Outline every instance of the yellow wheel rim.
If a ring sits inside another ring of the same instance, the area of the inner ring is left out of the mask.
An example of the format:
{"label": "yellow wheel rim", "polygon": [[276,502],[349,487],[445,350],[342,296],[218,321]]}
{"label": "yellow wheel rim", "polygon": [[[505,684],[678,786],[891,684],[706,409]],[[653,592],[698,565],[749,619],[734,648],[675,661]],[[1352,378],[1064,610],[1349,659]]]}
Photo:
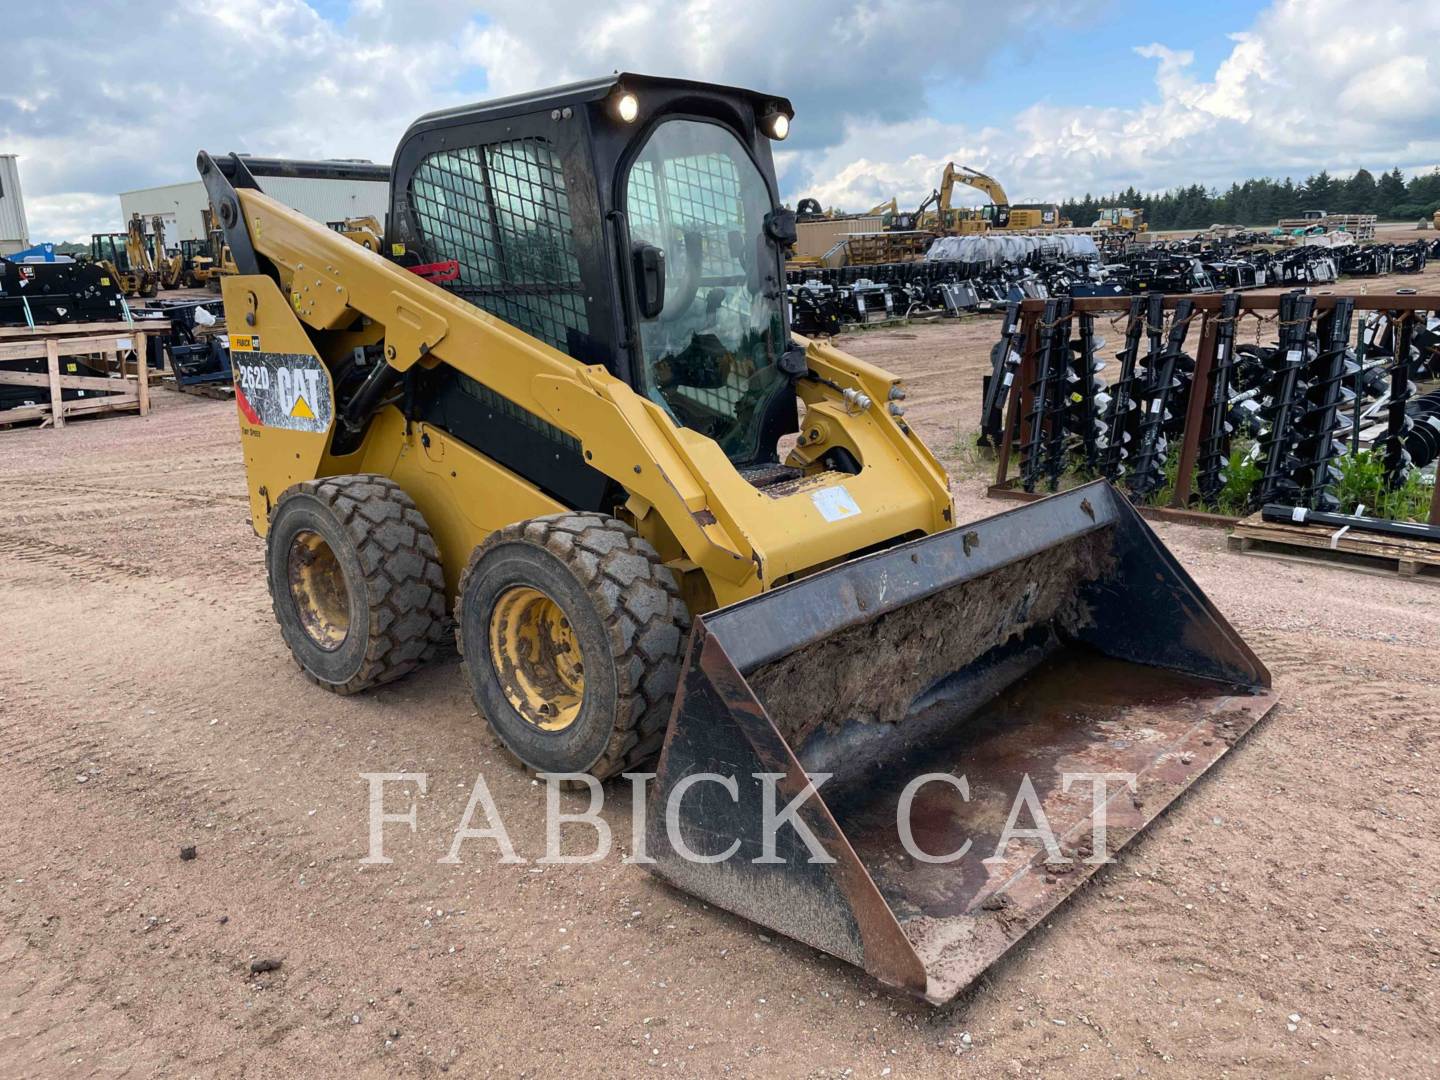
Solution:
{"label": "yellow wheel rim", "polygon": [[291,542],[287,562],[287,574],[290,591],[300,622],[314,643],[327,651],[338,649],[348,634],[350,623],[349,595],[340,563],[328,544],[317,532],[305,530],[297,533]]}
{"label": "yellow wheel rim", "polygon": [[572,625],[558,604],[543,592],[530,587],[516,586],[501,594],[493,609],[489,626],[489,641],[492,662],[509,703],[526,722],[549,733],[565,730],[577,719],[583,702],[584,678],[581,650]]}

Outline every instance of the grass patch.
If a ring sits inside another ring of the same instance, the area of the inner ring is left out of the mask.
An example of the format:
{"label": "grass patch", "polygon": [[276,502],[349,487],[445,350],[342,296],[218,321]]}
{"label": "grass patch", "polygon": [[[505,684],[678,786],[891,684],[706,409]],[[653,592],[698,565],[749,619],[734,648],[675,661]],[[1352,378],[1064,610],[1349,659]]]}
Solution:
{"label": "grass patch", "polygon": [[1412,469],[1403,484],[1393,490],[1386,490],[1383,454],[1370,450],[1340,458],[1337,463],[1341,475],[1334,491],[1341,504],[1341,513],[1355,513],[1361,505],[1367,515],[1405,521],[1423,521],[1427,518],[1432,495],[1432,489],[1424,483],[1419,470]]}

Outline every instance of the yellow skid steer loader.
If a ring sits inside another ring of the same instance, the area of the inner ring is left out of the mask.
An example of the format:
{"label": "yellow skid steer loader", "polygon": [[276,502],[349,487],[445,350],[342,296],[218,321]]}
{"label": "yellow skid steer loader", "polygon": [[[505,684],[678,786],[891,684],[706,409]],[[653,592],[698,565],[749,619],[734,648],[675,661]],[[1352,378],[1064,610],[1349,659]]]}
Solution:
{"label": "yellow skid steer loader", "polygon": [[[239,156],[197,161],[237,270],[222,281],[253,522],[267,542],[269,585],[280,630],[306,676],[338,694],[359,692],[414,671],[455,635],[478,707],[504,744],[530,769],[609,777],[659,759],[648,821],[652,870],[699,896],[860,965],[885,982],[938,1002],[952,997],[1094,871],[1092,830],[1102,816],[1122,844],[1212,764],[1270,708],[1269,675],[1122,498],[1098,484],[956,529],[946,474],[905,420],[900,380],[835,348],[794,337],[787,328],[782,265],[796,229],[777,192],[770,143],[787,135],[793,110],[784,98],[687,81],[621,75],[423,116],[405,135],[394,158],[388,219],[378,253],[264,195]],[[1064,847],[1002,842],[1012,801],[1024,795]],[[1075,776],[1133,776],[1092,794]]]}

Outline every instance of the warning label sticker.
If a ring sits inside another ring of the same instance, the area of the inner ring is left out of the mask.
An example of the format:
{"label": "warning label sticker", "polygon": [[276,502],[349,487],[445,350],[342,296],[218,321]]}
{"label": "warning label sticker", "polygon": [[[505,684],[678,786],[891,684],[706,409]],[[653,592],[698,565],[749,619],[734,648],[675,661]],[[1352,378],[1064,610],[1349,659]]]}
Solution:
{"label": "warning label sticker", "polygon": [[860,508],[845,487],[838,485],[821,489],[812,493],[811,498],[816,508],[827,522],[834,522],[860,514]]}
{"label": "warning label sticker", "polygon": [[332,417],[330,385],[327,371],[316,357],[305,354],[257,353],[236,353],[232,351],[232,364],[235,375],[237,406],[247,421],[258,426],[321,433],[328,431]]}

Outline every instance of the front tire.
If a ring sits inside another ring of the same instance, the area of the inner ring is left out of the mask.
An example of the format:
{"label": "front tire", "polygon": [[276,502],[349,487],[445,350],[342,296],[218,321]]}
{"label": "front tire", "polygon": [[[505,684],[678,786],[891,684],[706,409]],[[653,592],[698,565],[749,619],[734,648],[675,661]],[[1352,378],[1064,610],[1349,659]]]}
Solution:
{"label": "front tire", "polygon": [[388,477],[358,473],[306,482],[289,489],[277,503],[267,535],[267,570],[273,609],[283,637],[304,674],[320,686],[346,696],[403,677],[430,659],[443,647],[448,630],[443,573],[431,531],[410,497]]}
{"label": "front tire", "polygon": [[595,513],[564,513],[532,519],[497,531],[477,548],[461,578],[455,613],[457,638],[478,707],[505,746],[528,767],[541,772],[587,772],[603,780],[644,762],[659,750],[673,699],[689,620],[674,573],[663,564],[652,546],[619,520]]}

